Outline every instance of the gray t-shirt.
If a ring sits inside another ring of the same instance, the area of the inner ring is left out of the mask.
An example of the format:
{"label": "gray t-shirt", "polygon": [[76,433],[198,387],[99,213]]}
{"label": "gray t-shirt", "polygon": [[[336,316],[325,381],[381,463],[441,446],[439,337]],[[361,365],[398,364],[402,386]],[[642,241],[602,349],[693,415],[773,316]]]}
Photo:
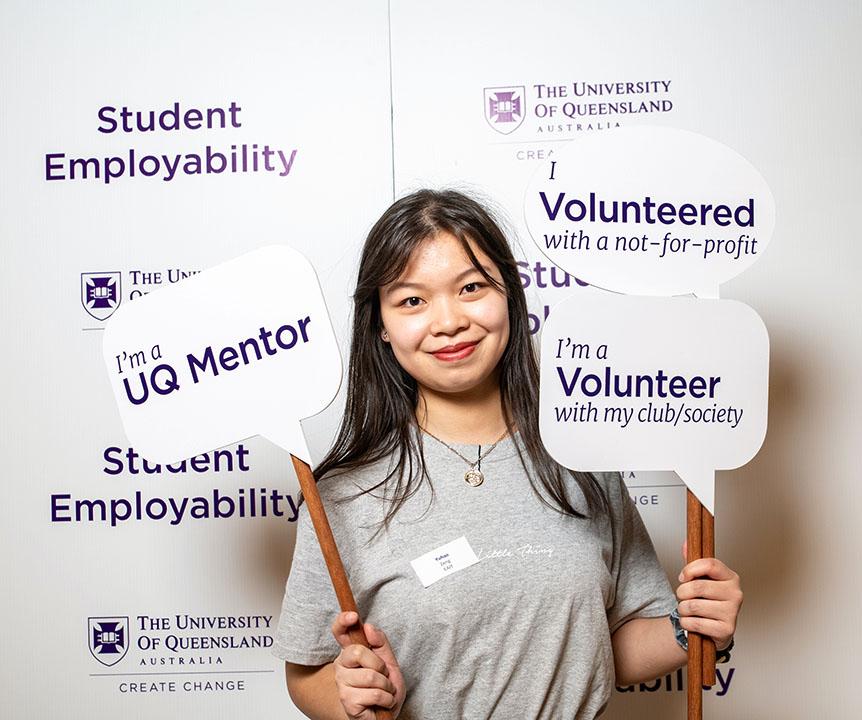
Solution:
{"label": "gray t-shirt", "polygon": [[[604,711],[615,682],[610,635],[628,619],[669,615],[677,602],[638,513],[618,473],[597,473],[611,502],[612,514],[594,522],[565,516],[543,505],[532,489],[514,445],[517,441],[532,472],[520,435],[502,440],[481,463],[485,483],[473,488],[463,480],[468,464],[429,435],[423,435],[425,456],[435,496],[433,504],[427,481],[400,509],[386,531],[365,546],[385,512],[382,488],[340,505],[333,500],[375,485],[386,476],[388,461],[320,480],[318,487],[363,620],[385,631],[406,680],[406,699],[399,718],[496,719],[567,718],[590,720]],[[329,628],[339,609],[305,503],[299,513],[295,551],[273,649],[275,656],[297,664],[318,665],[333,661],[341,651]],[[464,535],[480,561],[424,587],[409,561]],[[477,445],[453,445],[463,456],[477,457]],[[582,504],[583,497],[576,489],[571,496]]]}

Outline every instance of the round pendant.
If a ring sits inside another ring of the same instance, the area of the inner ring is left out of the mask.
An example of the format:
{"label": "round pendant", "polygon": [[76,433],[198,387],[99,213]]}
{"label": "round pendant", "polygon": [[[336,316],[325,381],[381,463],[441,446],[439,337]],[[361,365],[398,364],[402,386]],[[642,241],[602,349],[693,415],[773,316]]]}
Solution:
{"label": "round pendant", "polygon": [[466,472],[464,476],[465,481],[472,487],[477,487],[483,483],[484,479],[482,472],[474,468],[472,468]]}

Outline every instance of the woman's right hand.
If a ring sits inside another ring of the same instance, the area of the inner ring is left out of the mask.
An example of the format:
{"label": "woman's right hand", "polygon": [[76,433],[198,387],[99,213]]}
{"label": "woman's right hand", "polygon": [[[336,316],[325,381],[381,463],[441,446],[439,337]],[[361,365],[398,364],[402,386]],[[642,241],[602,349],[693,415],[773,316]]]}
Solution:
{"label": "woman's right hand", "polygon": [[359,620],[356,612],[342,612],[336,618],[331,627],[333,635],[342,649],[334,662],[335,678],[340,700],[347,715],[351,720],[376,720],[377,714],[373,708],[378,707],[389,709],[394,720],[399,714],[406,695],[403,677],[391,647],[383,631],[368,623],[363,625],[371,649],[352,642],[347,630]]}

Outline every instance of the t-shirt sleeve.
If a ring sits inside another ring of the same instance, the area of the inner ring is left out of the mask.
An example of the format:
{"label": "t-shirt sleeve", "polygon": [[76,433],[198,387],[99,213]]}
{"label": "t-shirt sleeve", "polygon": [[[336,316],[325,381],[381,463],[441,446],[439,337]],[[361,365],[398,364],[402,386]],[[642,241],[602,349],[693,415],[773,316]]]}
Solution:
{"label": "t-shirt sleeve", "polygon": [[615,589],[613,601],[607,612],[608,623],[611,634],[629,620],[640,617],[660,617],[669,614],[676,606],[677,600],[666,575],[658,559],[653,545],[638,511],[620,474],[610,472],[609,499],[612,508],[613,562]]}
{"label": "t-shirt sleeve", "polygon": [[306,665],[321,665],[332,661],[339,655],[340,647],[331,632],[331,624],[340,610],[324,559],[309,516],[307,504],[303,503],[299,510],[294,553],[272,651],[275,656],[289,662]]}

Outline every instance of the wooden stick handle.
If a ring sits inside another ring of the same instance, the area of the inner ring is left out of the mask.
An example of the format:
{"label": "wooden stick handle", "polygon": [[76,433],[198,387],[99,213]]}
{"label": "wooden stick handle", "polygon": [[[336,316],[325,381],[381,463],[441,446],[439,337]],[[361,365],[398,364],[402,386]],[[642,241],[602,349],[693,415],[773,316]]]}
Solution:
{"label": "wooden stick handle", "polygon": [[[687,696],[688,714],[688,720],[702,720],[703,648],[703,636],[689,631],[688,636]],[[687,561],[691,562],[702,557],[702,523],[701,504],[691,490],[687,490]]]}
{"label": "wooden stick handle", "polygon": [[[704,686],[711,687],[716,684],[716,644],[711,638],[703,637],[702,657],[703,674],[702,681]],[[702,544],[702,557],[715,557],[714,531],[714,516],[701,504]]]}
{"label": "wooden stick handle", "polygon": [[[342,612],[353,611],[360,615],[342,562],[311,470],[308,464],[291,454],[293,464],[321,549]],[[370,644],[365,636],[361,616],[357,622],[347,630],[352,642],[370,648]],[[391,720],[391,711],[383,708],[375,708],[377,720]]]}

